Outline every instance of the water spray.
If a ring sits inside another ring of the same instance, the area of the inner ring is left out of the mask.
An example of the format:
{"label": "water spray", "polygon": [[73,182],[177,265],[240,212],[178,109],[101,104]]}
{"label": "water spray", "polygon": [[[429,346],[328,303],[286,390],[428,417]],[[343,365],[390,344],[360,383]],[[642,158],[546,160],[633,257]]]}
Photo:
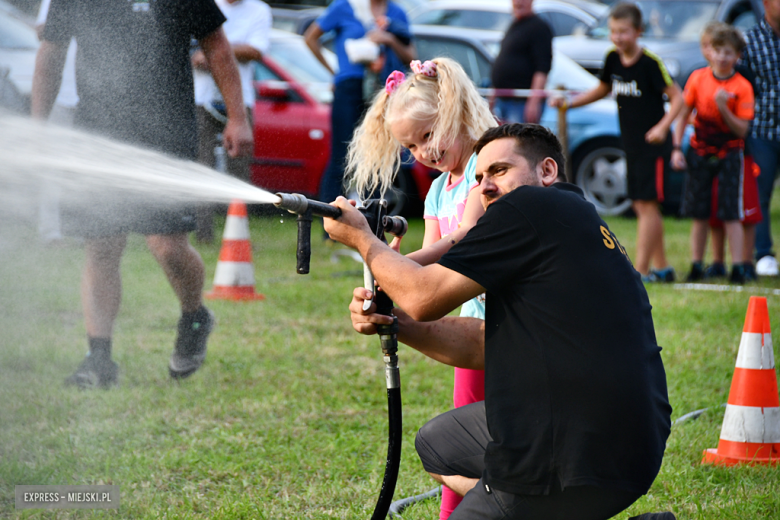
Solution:
{"label": "water spray", "polygon": [[[397,353],[398,347],[397,335],[398,331],[398,319],[393,315],[393,323],[389,325],[378,325],[377,329],[383,354],[388,402],[388,448],[385,472],[381,489],[371,520],[383,520],[387,516],[392,500],[399,472],[402,437],[402,408],[400,390],[400,376]],[[311,248],[311,225],[313,216],[321,216],[335,219],[341,216],[341,210],[334,206],[308,199],[298,194],[278,194],[280,200],[276,206],[298,215],[297,273],[306,275],[309,271]],[[370,199],[357,207],[366,219],[371,229],[380,240],[385,241],[385,232],[400,237],[406,233],[408,226],[406,220],[402,217],[387,215],[387,202],[383,199]],[[377,308],[377,313],[392,316],[393,303],[385,292],[377,292],[375,280],[367,265],[364,262],[364,286],[372,291]],[[367,300],[364,304],[364,310],[368,309],[372,302]]]}

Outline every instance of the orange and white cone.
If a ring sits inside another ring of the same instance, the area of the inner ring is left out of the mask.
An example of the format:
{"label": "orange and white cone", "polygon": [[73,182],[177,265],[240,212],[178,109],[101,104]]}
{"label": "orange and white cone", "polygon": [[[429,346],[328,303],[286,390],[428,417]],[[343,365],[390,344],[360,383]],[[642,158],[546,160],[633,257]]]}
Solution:
{"label": "orange and white cone", "polygon": [[777,464],[780,460],[780,401],[774,360],[767,301],[765,297],[750,297],[746,319],[717,450],[705,449],[702,462],[727,465],[746,464]]}
{"label": "orange and white cone", "polygon": [[246,204],[240,201],[233,201],[229,206],[219,259],[215,273],[213,290],[205,295],[207,299],[238,300],[264,300],[264,295],[255,292],[255,282],[252,262],[251,247]]}

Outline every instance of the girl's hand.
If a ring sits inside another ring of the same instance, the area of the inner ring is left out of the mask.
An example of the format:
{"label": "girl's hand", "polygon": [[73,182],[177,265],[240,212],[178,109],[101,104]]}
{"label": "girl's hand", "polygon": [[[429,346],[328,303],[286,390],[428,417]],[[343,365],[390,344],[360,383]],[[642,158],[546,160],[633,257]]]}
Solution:
{"label": "girl's hand", "polygon": [[685,170],[687,167],[687,163],[685,159],[684,155],[681,150],[674,149],[672,153],[671,158],[671,165],[673,169],[678,170]]}
{"label": "girl's hand", "polygon": [[395,251],[395,252],[400,253],[400,248],[402,237],[399,237],[395,236],[389,245],[389,247]]}

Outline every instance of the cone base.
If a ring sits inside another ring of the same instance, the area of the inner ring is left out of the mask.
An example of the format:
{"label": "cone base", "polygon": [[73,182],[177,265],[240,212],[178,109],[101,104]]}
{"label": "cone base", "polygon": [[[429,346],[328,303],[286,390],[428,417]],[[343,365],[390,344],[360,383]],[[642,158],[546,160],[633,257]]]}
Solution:
{"label": "cone base", "polygon": [[703,451],[702,464],[709,464],[731,466],[743,464],[751,465],[764,464],[780,464],[780,459],[776,458],[771,459],[767,458],[744,458],[722,455],[718,453],[717,449],[707,449]]}
{"label": "cone base", "polygon": [[265,300],[265,295],[258,293],[256,293],[253,286],[239,287],[233,287],[215,286],[211,291],[205,294],[205,298],[212,300],[248,301]]}

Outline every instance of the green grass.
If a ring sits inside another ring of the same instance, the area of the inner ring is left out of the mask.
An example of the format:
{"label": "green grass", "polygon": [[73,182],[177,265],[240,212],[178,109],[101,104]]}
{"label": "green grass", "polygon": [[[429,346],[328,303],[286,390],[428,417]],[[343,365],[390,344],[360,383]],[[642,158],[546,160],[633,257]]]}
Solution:
{"label": "green grass", "polygon": [[[353,334],[346,310],[353,287],[361,283],[360,265],[346,258],[331,263],[332,249],[314,240],[311,275],[295,275],[295,221],[288,215],[250,219],[258,290],[268,298],[261,302],[211,302],[219,323],[210,341],[208,362],[194,377],[179,384],[169,381],[167,367],[178,315],[177,302],[163,275],[138,236],[131,239],[122,266],[124,281],[123,305],[116,325],[114,351],[121,368],[121,386],[115,390],[83,392],[64,388],[61,381],[77,366],[87,348],[80,308],[79,283],[83,254],[76,243],[54,251],[37,246],[33,230],[10,224],[0,226],[0,518],[166,518],[211,519],[366,518],[371,515],[382,479],[386,449],[386,404],[383,369],[378,339]],[[764,280],[743,292],[689,292],[666,286],[649,287],[659,345],[663,346],[674,418],[700,408],[715,407],[698,419],[673,426],[663,467],[649,494],[618,518],[649,511],[673,510],[682,519],[739,519],[780,518],[780,468],[746,467],[726,469],[700,465],[702,449],[716,447],[732,374],[750,289],[780,287],[778,280]],[[428,491],[434,485],[421,466],[412,445],[416,430],[427,420],[451,407],[452,370],[401,346],[400,357],[404,407],[404,444],[397,498]],[[120,511],[14,510],[15,484],[115,484],[122,490]],[[680,276],[687,272],[689,221],[666,219],[668,253]],[[608,223],[630,253],[634,251],[635,220],[614,218]],[[405,519],[439,518],[435,500],[408,508]],[[207,288],[211,285],[219,251],[218,245],[198,247],[207,265]],[[404,243],[408,251],[420,246],[423,224],[415,220]],[[780,297],[768,296],[770,313],[777,329]],[[774,229],[780,229],[780,214],[774,213]]]}

